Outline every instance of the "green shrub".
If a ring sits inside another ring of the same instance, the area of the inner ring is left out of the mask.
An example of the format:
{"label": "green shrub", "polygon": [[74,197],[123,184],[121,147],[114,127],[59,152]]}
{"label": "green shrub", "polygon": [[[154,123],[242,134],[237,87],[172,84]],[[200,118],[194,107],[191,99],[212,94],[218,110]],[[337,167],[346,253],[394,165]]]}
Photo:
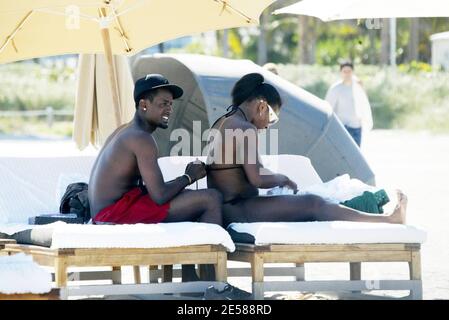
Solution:
{"label": "green shrub", "polygon": [[432,70],[432,66],[426,63],[417,61],[412,61],[409,63],[405,64],[401,64],[398,66],[398,70],[402,72],[409,73],[427,72],[431,72]]}
{"label": "green shrub", "polygon": [[[396,128],[419,130],[424,129],[442,132],[449,132],[449,73],[430,69],[429,65],[417,62],[413,62],[407,65],[401,65],[395,70],[391,68],[367,65],[356,65],[355,72],[366,90],[371,103],[374,120],[374,127],[383,129]],[[32,63],[14,63],[0,66],[0,110],[44,110],[48,105],[56,109],[64,109],[73,110],[76,90],[75,70],[65,67],[45,67]],[[339,65],[326,66],[318,65],[281,65],[278,68],[281,76],[323,99],[330,85],[339,79]],[[41,130],[46,133],[67,136],[71,135],[71,122],[67,122],[63,125],[56,122],[54,128],[47,128],[44,120],[16,119],[0,118],[0,133],[22,132],[29,133],[33,130]],[[192,51],[201,49],[192,45]]]}
{"label": "green shrub", "polygon": [[73,110],[74,106],[76,89],[75,72],[72,68],[64,67],[53,67],[49,68],[33,63],[25,62],[0,65],[0,110],[41,110],[51,105],[54,109],[64,109]]}
{"label": "green shrub", "polygon": [[68,138],[72,136],[73,128],[73,121],[58,121],[53,123],[52,127],[49,127],[46,122],[46,121],[38,119],[32,118],[24,118],[18,117],[16,118],[8,118],[4,119],[0,118],[0,134],[9,134],[25,136],[48,137],[66,137]]}

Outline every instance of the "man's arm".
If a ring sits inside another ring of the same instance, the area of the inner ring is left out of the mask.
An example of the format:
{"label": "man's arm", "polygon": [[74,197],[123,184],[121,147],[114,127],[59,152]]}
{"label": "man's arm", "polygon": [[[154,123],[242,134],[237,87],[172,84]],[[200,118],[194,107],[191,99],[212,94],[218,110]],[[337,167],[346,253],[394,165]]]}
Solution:
{"label": "man's arm", "polygon": [[158,151],[156,143],[152,137],[142,135],[137,137],[133,142],[132,146],[132,150],[135,155],[139,170],[149,194],[153,201],[160,205],[172,200],[175,196],[187,186],[189,185],[189,179],[185,176],[181,176],[167,183],[164,182],[162,173],[158,164],[157,157],[158,159]]}

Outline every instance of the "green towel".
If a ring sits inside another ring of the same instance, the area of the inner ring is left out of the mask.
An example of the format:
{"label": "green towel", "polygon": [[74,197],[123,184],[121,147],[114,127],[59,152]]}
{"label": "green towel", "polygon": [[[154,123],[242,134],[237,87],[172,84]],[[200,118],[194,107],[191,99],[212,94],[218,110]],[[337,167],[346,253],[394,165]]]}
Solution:
{"label": "green towel", "polygon": [[369,213],[383,213],[383,206],[389,202],[390,200],[385,190],[382,189],[374,193],[366,191],[360,196],[354,198],[341,203],[342,205],[361,211]]}

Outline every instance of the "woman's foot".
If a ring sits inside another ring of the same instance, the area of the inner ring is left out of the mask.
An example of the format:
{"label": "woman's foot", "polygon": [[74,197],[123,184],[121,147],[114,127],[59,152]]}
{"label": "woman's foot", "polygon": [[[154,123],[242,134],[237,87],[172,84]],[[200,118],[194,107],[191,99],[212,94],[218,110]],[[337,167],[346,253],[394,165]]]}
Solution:
{"label": "woman's foot", "polygon": [[401,224],[405,224],[406,222],[406,212],[407,204],[408,200],[406,195],[402,192],[402,191],[398,190],[397,191],[398,202],[392,214],[389,216],[390,220],[389,222],[392,223]]}

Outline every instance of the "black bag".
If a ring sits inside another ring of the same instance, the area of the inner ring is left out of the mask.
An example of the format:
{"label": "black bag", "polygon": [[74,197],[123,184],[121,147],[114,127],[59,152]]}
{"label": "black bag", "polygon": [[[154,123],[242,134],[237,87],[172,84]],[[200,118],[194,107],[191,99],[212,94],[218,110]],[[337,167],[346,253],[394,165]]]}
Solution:
{"label": "black bag", "polygon": [[91,217],[90,212],[90,208],[88,198],[88,184],[80,182],[76,183],[73,183],[68,186],[62,198],[59,211],[64,214],[68,213],[75,214],[80,218],[82,218],[84,223],[88,222]]}

